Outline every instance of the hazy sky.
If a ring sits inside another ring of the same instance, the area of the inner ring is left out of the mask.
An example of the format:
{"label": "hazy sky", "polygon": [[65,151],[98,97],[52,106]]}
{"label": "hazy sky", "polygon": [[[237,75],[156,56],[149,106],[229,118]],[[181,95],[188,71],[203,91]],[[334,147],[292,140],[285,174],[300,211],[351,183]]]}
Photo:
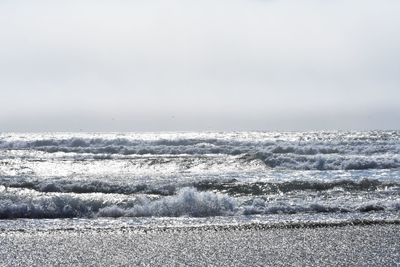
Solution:
{"label": "hazy sky", "polygon": [[291,1],[275,0],[120,0],[46,1],[0,0],[0,131],[121,131],[198,130],[301,130],[324,129],[400,129],[400,0]]}

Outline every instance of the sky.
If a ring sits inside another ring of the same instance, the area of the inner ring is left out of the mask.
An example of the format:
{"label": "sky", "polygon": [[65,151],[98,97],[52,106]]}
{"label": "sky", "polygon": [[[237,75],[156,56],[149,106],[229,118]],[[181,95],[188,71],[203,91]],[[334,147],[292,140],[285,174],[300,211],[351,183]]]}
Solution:
{"label": "sky", "polygon": [[400,0],[339,0],[335,1],[319,0],[290,1],[278,0],[118,0],[48,1],[0,0],[0,131],[32,132],[49,131],[165,131],[314,130],[336,130],[399,129],[400,115]]}

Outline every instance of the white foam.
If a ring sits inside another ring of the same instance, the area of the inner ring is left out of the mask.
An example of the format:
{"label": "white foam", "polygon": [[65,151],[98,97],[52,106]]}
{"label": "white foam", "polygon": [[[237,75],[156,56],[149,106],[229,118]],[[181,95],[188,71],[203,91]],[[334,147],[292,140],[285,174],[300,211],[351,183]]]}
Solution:
{"label": "white foam", "polygon": [[118,217],[122,216],[135,217],[145,217],[149,216],[166,217],[177,217],[185,215],[195,217],[203,217],[233,214],[236,209],[236,203],[234,199],[227,196],[208,192],[199,192],[191,188],[184,188],[175,196],[165,197],[159,200],[151,201],[143,199],[141,203],[131,208],[127,209],[120,208],[116,206],[106,207],[99,210],[98,215],[108,217]]}
{"label": "white foam", "polygon": [[[108,134],[46,134],[36,135],[32,134],[20,135],[0,136],[0,149],[7,150],[32,150],[50,153],[62,152],[83,155],[89,159],[110,159],[116,157],[147,155],[157,156],[161,159],[167,156],[176,155],[190,155],[197,156],[222,154],[232,156],[238,156],[235,164],[243,164],[249,161],[261,161],[269,168],[337,170],[344,169],[387,169],[400,167],[400,132],[382,132],[361,132],[343,133],[339,132],[283,133],[216,133],[158,134],[127,134],[123,135],[117,134],[112,135]],[[149,160],[148,164],[155,164]],[[200,160],[197,164],[203,164]]]}

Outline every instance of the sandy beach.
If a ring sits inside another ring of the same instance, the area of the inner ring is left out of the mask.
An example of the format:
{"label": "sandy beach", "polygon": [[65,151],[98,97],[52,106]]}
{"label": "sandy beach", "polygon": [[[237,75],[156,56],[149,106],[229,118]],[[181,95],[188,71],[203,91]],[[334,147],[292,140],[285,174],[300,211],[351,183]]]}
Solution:
{"label": "sandy beach", "polygon": [[215,228],[211,227],[155,229],[149,230],[130,229],[112,230],[64,230],[20,232],[4,232],[0,234],[0,266],[58,266],[62,265],[75,266],[400,266],[400,224],[387,224],[385,225],[318,227],[286,228],[231,227]]}

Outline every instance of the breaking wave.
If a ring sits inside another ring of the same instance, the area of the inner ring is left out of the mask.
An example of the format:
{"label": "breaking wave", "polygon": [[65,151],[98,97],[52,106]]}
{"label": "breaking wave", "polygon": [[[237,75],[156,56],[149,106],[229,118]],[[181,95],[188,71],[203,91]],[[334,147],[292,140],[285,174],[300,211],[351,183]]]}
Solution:
{"label": "breaking wave", "polygon": [[315,192],[339,189],[347,192],[364,191],[372,191],[393,188],[400,189],[400,183],[392,181],[381,181],[373,179],[363,179],[359,181],[349,180],[322,181],[312,181],[296,180],[280,182],[258,182],[250,183],[230,181],[225,182],[217,181],[204,181],[193,184],[197,189],[202,190],[220,191],[232,195],[264,195],[280,193],[287,193],[295,191],[310,191]]}
{"label": "breaking wave", "polygon": [[261,153],[247,154],[242,157],[248,161],[259,159],[269,168],[280,168],[296,170],[356,170],[379,169],[394,169],[400,167],[400,159],[398,155],[382,155],[376,156],[354,155],[313,155],[309,156],[294,154],[282,154]]}
{"label": "breaking wave", "polygon": [[140,204],[128,209],[121,208],[117,206],[106,207],[99,210],[98,215],[105,217],[119,217],[123,216],[134,217],[146,217],[150,216],[167,217],[177,217],[186,215],[194,217],[203,217],[234,214],[233,213],[236,207],[236,203],[233,198],[223,195],[207,192],[199,192],[193,189],[185,188],[180,191],[176,196],[165,197],[159,200],[153,201],[149,201],[146,197]]}
{"label": "breaking wave", "polygon": [[85,218],[108,217],[201,217],[261,214],[315,214],[327,213],[334,214],[357,214],[382,211],[399,215],[400,169],[400,131],[374,131],[369,132],[350,132],[266,133],[256,132],[222,133],[117,134],[52,133],[34,134],[0,134],[0,219],[23,218]]}
{"label": "breaking wave", "polygon": [[274,203],[273,205],[269,205],[268,203],[261,199],[254,199],[252,205],[244,207],[243,214],[247,215],[260,214],[285,214],[308,213],[332,213],[365,212],[393,211],[400,211],[400,201],[371,201],[367,203],[363,204],[354,205],[338,205],[323,203],[305,203],[302,205],[298,204],[282,203]]}
{"label": "breaking wave", "polygon": [[199,192],[194,189],[189,188],[185,188],[179,191],[177,195],[165,197],[155,200],[151,200],[144,196],[139,197],[133,200],[122,203],[114,203],[103,199],[89,198],[80,198],[76,196],[65,195],[49,196],[45,196],[33,198],[19,198],[15,195],[0,199],[0,219],[23,218],[64,218],[87,217],[119,217],[123,216],[136,217],[147,217],[151,216],[164,217],[177,217],[182,216],[203,217],[233,214],[236,208],[236,203],[233,198],[224,195],[207,192]]}
{"label": "breaking wave", "polygon": [[[234,156],[238,157],[238,163],[242,162],[257,161],[261,162],[268,168],[282,168],[300,170],[351,170],[400,168],[400,132],[327,132],[305,133],[236,133],[180,134],[161,136],[145,134],[139,135],[85,135],[78,137],[71,134],[60,134],[9,136],[0,136],[0,150],[22,150],[39,151],[47,153],[72,153],[76,155],[84,155],[82,159],[111,159],[115,157],[124,157],[152,155],[161,159],[166,156],[179,155],[205,156],[214,154]],[[160,165],[165,161],[159,160]]]}
{"label": "breaking wave", "polygon": [[143,184],[134,184],[102,181],[96,180],[65,180],[57,179],[53,180],[49,179],[45,180],[17,180],[7,179],[0,182],[0,184],[8,188],[32,189],[39,192],[52,193],[50,192],[69,193],[75,193],[79,194],[90,193],[119,194],[133,194],[137,193],[163,195],[173,195],[176,191],[176,187],[171,185],[166,185],[158,186]]}
{"label": "breaking wave", "polygon": [[45,195],[33,197],[26,197],[16,194],[3,195],[0,199],[0,219],[27,218],[81,218],[104,217],[179,217],[183,216],[192,217],[204,217],[261,214],[284,214],[307,213],[352,212],[364,213],[369,212],[392,211],[400,211],[400,200],[375,200],[360,204],[355,202],[341,203],[319,201],[292,203],[288,202],[272,201],[256,198],[249,204],[244,203],[240,204],[237,199],[224,194],[208,192],[200,192],[192,188],[183,188],[175,195],[161,197],[154,199],[142,195],[131,199],[117,200],[113,198],[108,199],[99,197],[83,197],[68,195]]}
{"label": "breaking wave", "polygon": [[164,184],[160,185],[140,183],[142,184],[134,184],[126,182],[117,182],[94,180],[61,179],[33,180],[24,180],[20,178],[19,180],[8,179],[0,180],[0,185],[10,188],[32,189],[39,192],[50,193],[75,193],[79,194],[90,193],[119,194],[129,195],[138,193],[165,196],[173,195],[181,188],[190,186],[200,191],[205,191],[222,192],[231,195],[264,195],[282,193],[287,193],[295,191],[311,191],[315,192],[339,189],[347,192],[384,190],[390,188],[400,190],[400,183],[395,181],[388,181],[373,179],[363,179],[358,181],[346,179],[329,181],[323,180],[319,181],[297,180],[277,182],[245,182],[234,179],[226,180],[204,180],[196,182],[186,182],[171,184]]}

